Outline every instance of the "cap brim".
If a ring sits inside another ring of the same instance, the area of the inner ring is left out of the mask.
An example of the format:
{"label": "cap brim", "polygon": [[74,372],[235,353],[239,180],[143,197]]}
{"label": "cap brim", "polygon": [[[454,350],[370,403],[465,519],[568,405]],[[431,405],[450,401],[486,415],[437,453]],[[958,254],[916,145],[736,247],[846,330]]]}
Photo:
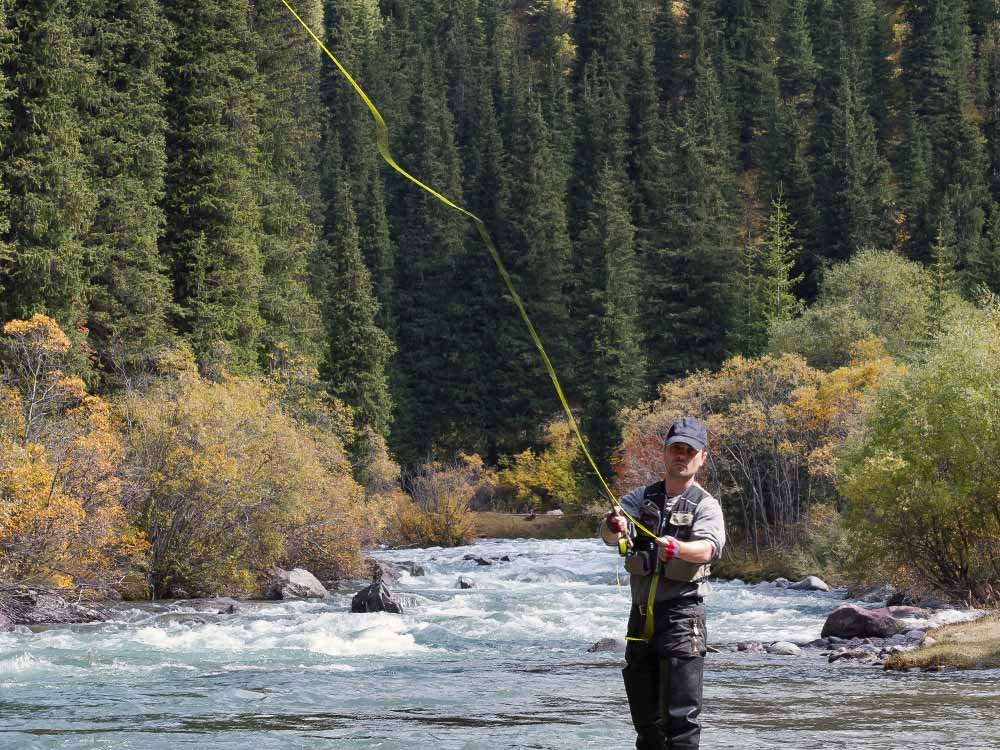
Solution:
{"label": "cap brim", "polygon": [[692,447],[698,450],[705,450],[705,444],[694,438],[683,436],[675,436],[671,437],[666,441],[665,446],[668,446],[675,443],[683,443]]}

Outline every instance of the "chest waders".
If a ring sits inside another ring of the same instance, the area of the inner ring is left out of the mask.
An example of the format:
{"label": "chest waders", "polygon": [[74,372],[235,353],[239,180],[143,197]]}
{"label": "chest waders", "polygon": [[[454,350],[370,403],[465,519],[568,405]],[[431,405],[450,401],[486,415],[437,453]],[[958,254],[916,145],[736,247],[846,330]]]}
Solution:
{"label": "chest waders", "polygon": [[[628,537],[634,537],[630,548],[624,537],[619,544],[619,552],[626,557],[625,566],[630,575],[651,576],[648,595],[643,613],[644,621],[641,638],[626,636],[626,641],[648,642],[653,638],[655,627],[654,609],[657,591],[661,577],[671,581],[697,583],[709,576],[709,566],[686,562],[675,556],[665,564],[660,558],[655,539],[646,535],[637,535],[634,531]],[[709,495],[695,483],[679,496],[670,508],[666,508],[665,484],[661,481],[645,488],[638,521],[658,536],[669,535],[683,542],[690,541],[695,512],[700,501]]]}

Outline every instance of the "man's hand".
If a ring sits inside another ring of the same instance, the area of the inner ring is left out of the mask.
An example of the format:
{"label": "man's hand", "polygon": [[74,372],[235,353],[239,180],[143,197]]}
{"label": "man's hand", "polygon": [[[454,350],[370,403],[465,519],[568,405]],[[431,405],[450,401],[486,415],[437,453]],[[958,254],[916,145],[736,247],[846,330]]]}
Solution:
{"label": "man's hand", "polygon": [[655,542],[659,547],[659,555],[660,559],[666,562],[679,555],[680,549],[679,550],[680,541],[671,536],[663,536],[656,538]]}
{"label": "man's hand", "polygon": [[624,516],[621,514],[619,509],[615,508],[608,513],[605,519],[605,523],[610,531],[621,534],[626,532],[627,526],[627,522]]}

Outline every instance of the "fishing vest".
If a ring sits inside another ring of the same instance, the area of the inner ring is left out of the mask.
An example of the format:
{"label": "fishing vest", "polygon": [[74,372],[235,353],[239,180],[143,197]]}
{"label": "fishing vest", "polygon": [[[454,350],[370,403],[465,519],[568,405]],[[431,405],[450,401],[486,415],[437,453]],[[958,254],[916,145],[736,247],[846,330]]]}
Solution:
{"label": "fishing vest", "polygon": [[[667,513],[663,511],[666,500],[665,483],[661,481],[645,488],[641,508],[636,520],[658,536],[670,535],[683,542],[691,541],[695,512],[700,502],[711,495],[695,483],[681,494]],[[659,571],[661,577],[677,582],[697,582],[707,578],[710,573],[710,565],[690,563],[675,557],[665,563],[659,559],[658,547],[652,537],[632,529],[632,546],[626,555],[625,564],[626,570],[634,575],[649,576]]]}

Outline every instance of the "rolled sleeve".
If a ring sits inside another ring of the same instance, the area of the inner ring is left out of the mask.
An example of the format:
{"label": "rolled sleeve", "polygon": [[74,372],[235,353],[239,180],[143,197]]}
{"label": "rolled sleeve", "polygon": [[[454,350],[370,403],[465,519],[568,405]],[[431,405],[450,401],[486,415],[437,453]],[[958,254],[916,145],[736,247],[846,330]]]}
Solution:
{"label": "rolled sleeve", "polygon": [[691,540],[706,540],[711,542],[714,547],[713,561],[720,559],[726,540],[726,536],[723,513],[719,501],[710,496],[705,498],[699,503],[695,513],[695,519],[692,527]]}

